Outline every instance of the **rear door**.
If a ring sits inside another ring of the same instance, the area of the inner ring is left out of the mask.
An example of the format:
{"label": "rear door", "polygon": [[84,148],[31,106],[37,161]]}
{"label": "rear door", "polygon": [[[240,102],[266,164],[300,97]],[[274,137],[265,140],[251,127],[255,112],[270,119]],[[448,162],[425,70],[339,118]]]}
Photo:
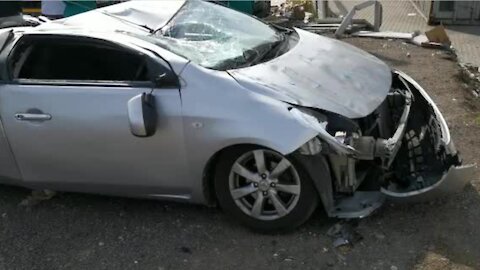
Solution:
{"label": "rear door", "polygon": [[[9,68],[12,79],[11,83],[0,86],[0,110],[8,137],[25,181],[33,185],[50,186],[63,190],[86,191],[132,195],[145,194],[160,196],[187,196],[190,188],[186,177],[180,95],[178,86],[166,85],[154,89],[150,78],[158,74],[172,72],[166,63],[143,51],[125,47],[102,40],[56,36],[40,36],[23,37],[17,44],[9,58]],[[154,93],[158,112],[158,125],[156,133],[152,137],[142,138],[133,136],[130,131],[127,109],[127,102],[136,95],[150,91]]]}

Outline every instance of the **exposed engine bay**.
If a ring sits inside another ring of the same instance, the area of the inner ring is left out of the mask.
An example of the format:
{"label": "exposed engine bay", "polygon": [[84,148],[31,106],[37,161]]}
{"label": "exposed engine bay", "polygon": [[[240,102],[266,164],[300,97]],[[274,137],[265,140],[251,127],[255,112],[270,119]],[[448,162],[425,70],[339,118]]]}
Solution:
{"label": "exposed engine bay", "polygon": [[[461,162],[452,142],[445,122],[437,107],[420,86],[404,74],[394,71],[392,75],[392,85],[387,97],[380,106],[367,116],[359,119],[350,119],[337,114],[317,110],[308,112],[323,126],[326,132],[319,135],[322,141],[318,149],[326,157],[332,181],[331,191],[334,195],[322,197],[324,204],[332,208],[327,210],[331,216],[344,217],[361,217],[369,214],[383,203],[385,196],[394,198],[419,197],[425,193],[435,193],[434,189],[441,193],[452,186],[463,186],[454,183],[458,176],[468,172],[472,167],[459,167]],[[299,149],[306,154],[315,152],[315,142],[311,141],[307,148]],[[330,204],[324,201],[333,200]],[[328,189],[324,186],[320,189]]]}
{"label": "exposed engine bay", "polygon": [[[335,178],[335,190],[339,192],[353,192],[367,179],[378,179],[377,184],[388,190],[396,192],[408,192],[422,189],[431,185],[440,180],[442,174],[453,165],[461,165],[457,154],[453,151],[447,151],[446,147],[442,142],[442,129],[433,108],[414,86],[397,74],[393,74],[393,81],[391,90],[386,99],[373,113],[362,119],[352,120],[347,126],[342,126],[345,121],[331,121],[327,127],[327,131],[342,143],[352,146],[357,153],[353,156],[341,156],[334,154],[329,155],[331,165]],[[376,183],[367,183],[371,186]]]}

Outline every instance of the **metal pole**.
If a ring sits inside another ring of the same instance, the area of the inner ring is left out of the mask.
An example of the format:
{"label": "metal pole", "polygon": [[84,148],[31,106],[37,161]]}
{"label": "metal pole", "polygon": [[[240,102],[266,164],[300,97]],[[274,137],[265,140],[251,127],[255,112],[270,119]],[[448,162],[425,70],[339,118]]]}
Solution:
{"label": "metal pole", "polygon": [[328,14],[327,10],[328,6],[328,0],[315,0],[317,11],[318,17],[319,19],[323,19],[327,18]]}

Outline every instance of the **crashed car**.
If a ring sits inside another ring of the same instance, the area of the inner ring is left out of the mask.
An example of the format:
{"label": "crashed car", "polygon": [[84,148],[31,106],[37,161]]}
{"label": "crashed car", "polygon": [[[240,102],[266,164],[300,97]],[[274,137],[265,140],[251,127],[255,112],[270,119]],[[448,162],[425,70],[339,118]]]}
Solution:
{"label": "crashed car", "polygon": [[298,29],[284,29],[216,4],[194,0],[190,1],[131,1],[31,27],[3,29],[0,33],[0,150],[2,183],[32,188],[173,200],[219,206],[235,219],[252,228],[265,231],[290,229],[304,223],[320,204],[329,217],[358,218],[368,216],[387,199],[398,201],[419,201],[461,190],[471,178],[473,166],[463,166],[451,139],[444,117],[423,88],[405,73],[390,68],[377,58],[348,44]]}

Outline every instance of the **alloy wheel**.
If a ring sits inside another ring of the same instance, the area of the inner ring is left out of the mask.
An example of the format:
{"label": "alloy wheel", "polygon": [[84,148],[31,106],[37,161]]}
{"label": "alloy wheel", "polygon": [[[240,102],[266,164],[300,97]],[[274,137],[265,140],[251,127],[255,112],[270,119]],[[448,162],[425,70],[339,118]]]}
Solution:
{"label": "alloy wheel", "polygon": [[239,157],[234,163],[230,171],[229,178],[229,185],[230,193],[236,205],[246,214],[256,219],[263,220],[275,220],[287,215],[292,211],[297,204],[300,196],[301,188],[301,184],[298,172],[290,161],[279,153],[270,150],[262,149],[257,149],[246,153]]}

